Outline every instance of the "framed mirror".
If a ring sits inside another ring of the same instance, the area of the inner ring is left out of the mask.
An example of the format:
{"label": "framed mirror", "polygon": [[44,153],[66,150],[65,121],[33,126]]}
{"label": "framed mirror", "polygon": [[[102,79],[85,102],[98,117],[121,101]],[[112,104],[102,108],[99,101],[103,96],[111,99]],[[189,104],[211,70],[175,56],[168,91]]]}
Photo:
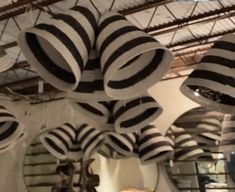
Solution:
{"label": "framed mirror", "polygon": [[38,135],[33,141],[27,148],[24,160],[23,169],[23,173],[25,184],[29,192],[58,192],[60,191],[55,189],[59,188],[63,188],[63,192],[71,192],[67,189],[71,185],[74,192],[79,192],[79,187],[78,182],[80,178],[80,161],[68,161],[70,160],[63,161],[59,161],[46,150],[40,141],[39,136]]}
{"label": "framed mirror", "polygon": [[224,122],[225,114],[218,112],[198,107],[187,112],[182,115],[171,125],[166,133],[166,137],[173,147],[174,149],[174,157],[170,160],[164,162],[165,170],[173,183],[172,192],[226,192],[235,191],[235,184],[232,179],[231,175],[235,162],[231,159],[234,159],[234,153],[223,153],[223,146],[221,143],[221,135]]}

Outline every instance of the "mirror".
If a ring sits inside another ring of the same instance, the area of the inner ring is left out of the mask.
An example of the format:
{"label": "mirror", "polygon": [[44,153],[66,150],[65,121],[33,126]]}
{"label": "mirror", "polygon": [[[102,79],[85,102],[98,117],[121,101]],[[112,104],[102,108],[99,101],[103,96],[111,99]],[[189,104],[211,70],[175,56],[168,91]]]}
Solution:
{"label": "mirror", "polygon": [[59,188],[63,188],[63,192],[71,192],[68,189],[71,184],[74,192],[79,192],[79,187],[78,182],[80,178],[80,161],[70,161],[66,160],[60,162],[46,150],[40,141],[39,137],[38,135],[28,147],[26,151],[24,162],[23,171],[24,176],[25,184],[29,192],[58,192],[60,191],[55,189]]}
{"label": "mirror", "polygon": [[174,157],[170,160],[164,163],[166,172],[173,182],[175,188],[172,192],[182,191],[183,192],[222,192],[235,191],[235,183],[233,183],[231,175],[233,165],[235,165],[230,157],[233,153],[228,155],[221,152],[224,148],[221,144],[221,132],[225,114],[218,112],[209,110],[199,107],[189,111],[180,116],[170,127],[166,133],[166,137],[173,147],[174,149]]}

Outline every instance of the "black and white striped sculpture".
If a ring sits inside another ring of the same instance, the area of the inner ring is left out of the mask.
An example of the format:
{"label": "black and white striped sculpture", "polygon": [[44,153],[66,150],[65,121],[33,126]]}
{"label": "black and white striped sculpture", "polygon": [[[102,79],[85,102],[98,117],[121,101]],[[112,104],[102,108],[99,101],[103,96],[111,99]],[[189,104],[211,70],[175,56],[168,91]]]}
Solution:
{"label": "black and white striped sculpture", "polygon": [[144,95],[140,97],[122,101],[117,101],[113,108],[114,122],[114,124],[116,132],[121,133],[129,133],[137,131],[146,126],[150,123],[152,122],[161,114],[162,110],[161,106],[158,104],[154,98],[147,94]]}
{"label": "black and white striped sculpture", "polygon": [[129,157],[134,156],[134,148],[136,144],[136,135],[132,133],[125,134],[121,134],[114,132],[108,132],[106,133],[107,139],[106,137],[107,143],[107,144],[113,152],[112,153],[112,158],[117,159],[121,159]]}
{"label": "black and white striped sculpture", "polygon": [[85,5],[79,5],[72,8],[68,11],[64,13],[57,14],[45,23],[39,24],[33,27],[20,32],[18,38],[18,44],[29,63],[41,77],[58,89],[68,91],[73,90],[77,87],[81,77],[81,74],[88,60],[88,56],[94,44],[98,15],[97,11],[91,6]]}
{"label": "black and white striped sculpture", "polygon": [[83,122],[93,126],[96,126],[100,124],[104,124],[107,123],[110,115],[109,108],[109,103],[107,102],[89,101],[91,102],[74,102],[72,101],[70,102],[73,109],[77,112],[80,117],[81,122]]}
{"label": "black and white striped sculpture", "polygon": [[153,125],[149,125],[141,129],[138,141],[139,149],[139,157],[142,165],[143,164],[148,164],[165,160],[171,156],[173,155],[173,149],[170,144],[166,139],[161,133],[158,128],[157,128]]}
{"label": "black and white striped sculpture", "polygon": [[66,97],[67,98],[71,100],[84,102],[89,101],[105,101],[112,100],[112,98],[107,95],[104,90],[103,74],[102,73],[100,66],[100,61],[97,54],[96,50],[92,50],[89,55],[89,59],[81,75],[81,79],[79,83],[77,88],[73,91],[68,93]]}
{"label": "black and white striped sculpture", "polygon": [[21,136],[24,133],[25,129],[24,125],[19,121],[16,118],[16,117],[3,106],[0,106],[0,148],[4,148],[15,143]]}
{"label": "black and white striped sculpture", "polygon": [[235,152],[235,115],[227,114],[224,117],[224,118],[222,126],[222,134],[221,139],[220,148],[219,150],[226,153]]}
{"label": "black and white striped sculpture", "polygon": [[0,72],[2,72],[6,71],[11,68],[14,64],[14,63],[4,49],[0,46]]}
{"label": "black and white striped sculpture", "polygon": [[235,34],[228,34],[223,36],[218,40],[214,44],[207,53],[202,59],[199,64],[196,68],[183,83],[180,89],[184,95],[203,106],[219,111],[232,114],[235,113],[235,96],[234,81],[235,83],[234,73],[235,65],[234,67],[235,55]]}
{"label": "black and white striped sculpture", "polygon": [[53,155],[59,159],[67,159],[67,156],[69,151],[72,147],[76,139],[76,126],[73,124],[69,123],[65,123],[63,126],[44,132],[40,137],[40,139],[44,147]]}
{"label": "black and white striped sculpture", "polygon": [[185,133],[184,134],[185,130],[184,128],[175,127],[174,125],[175,140],[174,151],[175,151],[174,155],[176,160],[180,160],[195,159],[204,154],[204,152],[200,147],[196,141],[192,136],[192,135]]}
{"label": "black and white striped sculpture", "polygon": [[208,144],[210,143],[210,140],[215,141],[220,141],[221,134],[222,118],[223,117],[222,113],[216,111],[212,111],[204,108],[199,107],[191,110],[182,115],[174,124],[178,127],[181,127],[190,132],[198,137],[198,140],[200,136],[202,138],[200,139],[205,141],[207,139],[209,143]]}
{"label": "black and white striped sculpture", "polygon": [[101,66],[104,76],[104,87],[106,92],[109,96],[119,100],[132,98],[140,95],[162,78],[168,70],[173,59],[173,54],[153,38],[129,22],[123,15],[113,12],[109,12],[102,15],[99,21],[98,27],[97,48],[100,55]]}
{"label": "black and white striped sculpture", "polygon": [[82,148],[84,154],[84,158],[89,158],[95,153],[100,150],[100,149],[103,145],[105,142],[105,138],[103,133],[95,128],[89,125],[86,124],[82,124],[77,126],[77,140],[81,147],[81,150]]}

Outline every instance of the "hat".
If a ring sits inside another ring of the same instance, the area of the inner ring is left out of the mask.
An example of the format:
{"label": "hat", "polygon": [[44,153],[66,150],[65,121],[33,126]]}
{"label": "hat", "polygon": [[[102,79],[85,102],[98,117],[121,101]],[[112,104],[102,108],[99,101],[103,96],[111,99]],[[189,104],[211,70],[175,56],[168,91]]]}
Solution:
{"label": "hat", "polygon": [[105,138],[102,132],[91,126],[84,123],[85,124],[78,125],[77,128],[77,140],[80,145],[82,150],[83,150],[84,156],[84,157],[88,158],[91,156],[101,148],[105,141]]}
{"label": "hat", "polygon": [[3,72],[11,68],[14,64],[14,62],[10,59],[9,54],[8,56],[6,52],[0,45],[0,72]]}
{"label": "hat", "polygon": [[185,130],[184,128],[174,127],[174,133],[183,133],[181,134],[175,134],[175,144],[174,148],[175,152],[174,157],[175,155],[175,159],[179,160],[183,160],[196,158],[204,154],[204,152],[200,147],[197,142],[190,134],[185,133],[184,134]]}
{"label": "hat", "polygon": [[162,135],[160,131],[153,125],[149,125],[141,129],[138,141],[139,149],[139,157],[142,165],[143,164],[149,164],[155,162],[159,162],[164,160],[168,158],[173,155],[173,149],[167,140]]}
{"label": "hat", "polygon": [[14,143],[18,140],[25,130],[25,128],[23,124],[19,121],[16,118],[12,113],[7,110],[4,106],[0,106],[0,148],[4,148]]}
{"label": "hat", "polygon": [[105,101],[112,100],[112,98],[107,95],[106,94],[104,90],[103,74],[102,73],[100,66],[100,61],[97,54],[96,50],[92,50],[89,55],[89,58],[83,71],[81,75],[81,79],[79,83],[77,88],[73,91],[68,93],[66,97],[67,98],[76,101],[86,102],[87,101]]}
{"label": "hat", "polygon": [[70,101],[71,104],[73,109],[81,116],[81,121],[88,124],[93,126],[97,126],[97,124],[103,124],[107,123],[110,115],[109,108],[109,103],[105,102],[92,101],[88,102],[78,102]]}
{"label": "hat", "polygon": [[97,12],[93,7],[85,5],[79,5],[72,8],[66,12],[57,14],[45,23],[39,24],[31,28],[23,30],[19,33],[18,40],[18,45],[20,46],[21,50],[31,66],[35,69],[38,74],[49,83],[58,89],[66,91],[73,90],[77,87],[81,77],[81,74],[88,60],[88,56],[95,41],[95,34],[98,16]]}
{"label": "hat", "polygon": [[234,71],[235,67],[234,68],[235,54],[234,55],[235,47],[235,34],[228,34],[223,36],[218,40],[214,44],[207,53],[202,59],[199,64],[196,68],[183,83],[180,89],[183,94],[191,99],[196,102],[205,107],[220,111],[227,113],[235,113],[235,91],[234,87],[235,83],[234,75],[235,75]]}
{"label": "hat", "polygon": [[65,123],[63,126],[44,132],[40,137],[40,139],[44,147],[53,155],[57,158],[60,159],[66,159],[69,151],[71,149],[76,138],[76,126],[73,124],[69,123]]}
{"label": "hat", "polygon": [[104,75],[104,87],[107,95],[116,99],[129,99],[138,96],[160,80],[167,72],[173,59],[173,56],[171,52],[152,37],[132,24],[121,14],[113,12],[109,12],[102,15],[98,24],[98,33],[96,45],[100,56],[101,68]]}
{"label": "hat", "polygon": [[161,114],[162,110],[161,106],[160,106],[154,98],[147,94],[143,95],[144,96],[123,101],[117,101],[113,108],[114,122],[115,130],[120,133],[129,133],[137,131],[152,122]]}

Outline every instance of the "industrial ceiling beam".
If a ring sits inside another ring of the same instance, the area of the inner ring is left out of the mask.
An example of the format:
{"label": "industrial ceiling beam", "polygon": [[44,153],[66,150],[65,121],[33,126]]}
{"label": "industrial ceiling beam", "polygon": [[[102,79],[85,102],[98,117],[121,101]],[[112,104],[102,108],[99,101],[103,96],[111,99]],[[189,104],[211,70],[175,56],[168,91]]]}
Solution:
{"label": "industrial ceiling beam", "polygon": [[40,1],[36,0],[24,0],[26,1],[22,1],[22,3],[20,3],[21,1],[18,3],[14,3],[9,5],[2,8],[0,8],[0,21],[14,17],[21,14],[25,13],[26,9],[27,9],[27,5],[32,4],[38,7],[41,7],[48,6],[55,3],[62,1],[63,0],[44,0]]}
{"label": "industrial ceiling beam", "polygon": [[200,42],[206,41],[205,44],[209,39],[219,37],[225,35],[229,33],[233,33],[235,32],[235,28],[232,29],[228,30],[220,32],[219,32],[212,34],[201,36],[195,38],[189,39],[182,41],[166,45],[169,48],[171,48],[179,46],[186,46],[187,44],[196,43],[199,45],[200,45]]}
{"label": "industrial ceiling beam", "polygon": [[187,27],[192,25],[206,23],[215,21],[235,16],[235,5],[231,5],[233,6],[226,7],[219,9],[218,9],[204,13],[199,14],[187,17],[186,18],[176,19],[170,22],[162,24],[144,29],[145,32],[149,33],[153,36],[157,36],[163,34],[173,32],[176,30],[179,30]]}

